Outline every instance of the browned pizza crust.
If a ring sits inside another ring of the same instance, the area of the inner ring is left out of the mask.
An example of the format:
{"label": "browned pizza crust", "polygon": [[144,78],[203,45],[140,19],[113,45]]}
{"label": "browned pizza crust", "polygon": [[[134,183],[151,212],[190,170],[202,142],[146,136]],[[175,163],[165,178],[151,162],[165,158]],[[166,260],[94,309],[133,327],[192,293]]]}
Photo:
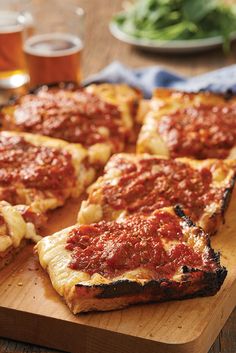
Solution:
{"label": "browned pizza crust", "polygon": [[154,281],[156,280],[150,281],[144,285],[127,280],[123,280],[110,284],[93,285],[93,286],[76,285],[74,289],[67,294],[67,303],[72,311],[76,314],[78,309],[79,312],[96,311],[104,311],[120,309],[134,304],[152,302],[160,302],[172,300],[180,300],[198,297],[215,295],[221,286],[225,278],[226,274],[225,269],[220,269],[214,273],[203,273],[198,277],[194,272],[186,274],[183,278],[183,282],[178,282],[166,280]]}
{"label": "browned pizza crust", "polygon": [[[175,266],[171,275],[161,275],[164,264],[162,261],[155,271],[141,264],[130,270],[121,271],[121,267],[111,267],[105,259],[101,260],[98,271],[94,274],[93,265],[74,264],[75,259],[72,255],[72,250],[68,250],[68,241],[73,233],[82,231],[84,236],[87,230],[102,227],[117,227],[121,229],[130,223],[130,217],[117,221],[96,223],[90,226],[80,226],[70,227],[40,241],[36,247],[41,265],[49,274],[52,284],[59,294],[64,297],[67,304],[73,313],[77,313],[87,311],[100,310],[104,311],[122,308],[132,304],[154,301],[162,301],[191,298],[198,296],[214,295],[220,288],[227,274],[226,268],[220,266],[219,256],[210,246],[209,238],[203,230],[195,226],[184,214],[179,206],[173,208],[158,210],[148,217],[140,216],[140,223],[144,219],[148,222],[161,215],[171,215],[172,222],[179,224],[184,236],[172,241],[162,233],[157,233],[157,240],[161,238],[168,256],[180,246],[184,246],[186,250],[180,253],[175,260],[170,260],[167,266]],[[202,265],[190,265],[186,257],[186,251],[192,252],[204,260]],[[108,241],[104,232],[103,245],[105,249]],[[172,223],[159,223],[163,226],[172,227]],[[109,255],[116,256],[111,247]],[[148,223],[145,232],[149,232]],[[74,237],[71,244],[76,244]],[[87,266],[83,271],[81,266]],[[127,237],[131,236],[128,230]],[[110,272],[105,271],[114,271],[114,275]],[[129,261],[127,256],[125,261]],[[174,265],[176,260],[178,265]],[[96,250],[93,255],[96,256]]]}

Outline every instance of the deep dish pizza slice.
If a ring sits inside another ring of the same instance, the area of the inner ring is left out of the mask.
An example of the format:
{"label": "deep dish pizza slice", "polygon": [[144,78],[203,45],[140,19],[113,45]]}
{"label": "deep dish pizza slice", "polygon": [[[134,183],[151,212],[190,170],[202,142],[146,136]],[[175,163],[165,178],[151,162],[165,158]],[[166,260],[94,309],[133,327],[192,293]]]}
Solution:
{"label": "deep dish pizza slice", "polygon": [[157,89],[154,94],[149,104],[149,110],[144,119],[144,123],[139,136],[137,146],[137,152],[144,153],[159,154],[170,158],[181,157],[189,157],[199,159],[214,158],[223,159],[236,157],[236,98],[232,97],[214,94],[209,92],[189,93],[166,89]]}
{"label": "deep dish pizza slice", "polygon": [[103,221],[89,225],[79,225],[68,228],[41,240],[36,247],[42,267],[48,272],[53,286],[64,299],[73,313],[95,310],[109,310],[121,308],[131,304],[143,302],[190,298],[198,296],[214,295],[220,288],[227,273],[226,269],[220,266],[219,257],[210,246],[208,237],[203,230],[195,226],[179,207],[156,210],[149,216],[137,214],[115,221]]}
{"label": "deep dish pizza slice", "polygon": [[88,156],[87,151],[78,144],[70,144],[64,141],[33,134],[8,132],[0,132],[0,200],[4,200],[9,202],[14,205],[21,204],[31,206],[32,211],[42,213],[55,208],[64,204],[66,199],[70,197],[78,197],[84,190],[87,185],[92,182],[95,172],[87,163]]}
{"label": "deep dish pizza slice", "polygon": [[4,201],[0,201],[0,269],[6,265],[14,258],[16,254],[26,243],[27,239],[31,239],[35,242],[39,241],[41,238],[36,232],[36,228],[39,223],[41,216],[32,211],[29,207],[23,205],[13,206],[8,203]]}
{"label": "deep dish pizza slice", "polygon": [[224,219],[224,214],[228,205],[235,182],[235,162],[231,160],[222,160],[210,159],[201,161],[184,158],[169,159],[161,156],[127,154],[126,153],[113,155],[105,167],[104,175],[98,178],[96,182],[89,187],[87,200],[82,202],[78,217],[78,222],[87,224],[99,221],[103,219],[108,220],[112,220],[117,219],[120,215],[125,216],[137,213],[149,214],[155,210],[164,207],[173,206],[177,204],[181,205],[188,216],[206,231],[212,234],[214,234]]}
{"label": "deep dish pizza slice", "polygon": [[85,88],[80,88],[70,84],[49,87],[44,86],[20,98],[14,102],[2,108],[1,113],[1,122],[3,130],[21,131],[31,133],[44,135],[65,140],[72,143],[80,143],[84,148],[88,149],[89,159],[92,164],[104,165],[111,154],[124,150],[125,143],[130,139],[133,132],[133,126],[140,96],[139,92],[132,88],[121,84],[114,85],[110,84],[91,85]]}

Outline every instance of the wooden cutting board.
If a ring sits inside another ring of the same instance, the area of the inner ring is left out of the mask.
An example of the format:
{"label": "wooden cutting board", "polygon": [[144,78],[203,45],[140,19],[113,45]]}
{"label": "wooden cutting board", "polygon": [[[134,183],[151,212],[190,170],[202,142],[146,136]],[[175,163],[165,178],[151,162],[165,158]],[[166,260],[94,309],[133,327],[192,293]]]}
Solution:
{"label": "wooden cutting board", "polygon": [[[236,304],[236,193],[235,193],[226,217],[226,223],[217,236],[213,237],[212,242],[214,248],[221,251],[221,260],[228,270],[228,275],[222,288],[216,296],[164,303],[138,305],[125,309],[111,312],[82,314],[74,316],[53,289],[47,276],[40,267],[37,258],[33,253],[33,246],[29,245],[19,254],[14,261],[0,273],[0,336],[42,345],[74,353],[207,353]],[[63,227],[70,226],[75,220],[80,201],[69,202],[65,207],[53,212],[50,218],[50,224],[44,233],[49,234]]]}

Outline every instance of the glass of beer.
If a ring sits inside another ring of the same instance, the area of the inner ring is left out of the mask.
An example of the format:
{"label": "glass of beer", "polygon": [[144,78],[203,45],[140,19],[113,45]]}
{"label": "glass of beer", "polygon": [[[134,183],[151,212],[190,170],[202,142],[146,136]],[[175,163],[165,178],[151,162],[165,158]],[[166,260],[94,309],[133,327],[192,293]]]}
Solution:
{"label": "glass of beer", "polygon": [[51,0],[38,5],[33,3],[29,6],[24,14],[28,26],[25,26],[24,35],[24,43],[23,48],[25,55],[28,70],[30,78],[30,86],[32,87],[46,83],[52,83],[64,81],[69,81],[80,82],[81,76],[81,53],[83,46],[83,24],[84,12],[81,8],[77,6],[75,1]]}
{"label": "glass of beer", "polygon": [[22,6],[26,6],[29,1],[19,0],[0,0],[0,89],[8,89],[20,87],[26,83],[28,79],[25,69],[25,63],[23,51],[22,49],[23,41],[22,35],[24,26],[20,20],[20,11],[22,10]]}

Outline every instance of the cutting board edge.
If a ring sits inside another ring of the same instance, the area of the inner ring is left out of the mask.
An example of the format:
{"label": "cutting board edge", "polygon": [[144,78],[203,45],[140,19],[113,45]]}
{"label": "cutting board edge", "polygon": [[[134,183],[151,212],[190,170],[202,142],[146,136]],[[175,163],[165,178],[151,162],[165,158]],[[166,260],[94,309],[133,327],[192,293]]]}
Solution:
{"label": "cutting board edge", "polygon": [[[35,314],[7,308],[1,307],[0,314],[0,323],[5,325],[1,325],[0,336],[3,337],[51,348],[73,353],[108,353],[112,350],[113,353],[128,353],[134,349],[138,353],[162,353],[164,348],[165,353],[176,353],[176,348],[178,348],[178,353],[195,353],[194,349],[194,341],[182,344],[174,344],[159,342],[143,338],[99,328],[73,323],[68,321],[66,327],[64,326],[64,320],[59,320],[55,318],[38,315],[35,318]],[[19,312],[21,316],[21,325],[18,325],[17,320],[19,320]],[[77,341],[79,339],[79,352],[78,350]],[[205,351],[199,351],[196,353],[205,353]],[[32,316],[35,319],[32,324]],[[70,342],[66,339],[70,336]],[[46,326],[45,322],[45,318],[48,323]],[[81,335],[84,338],[81,340]]]}
{"label": "cutting board edge", "polygon": [[[138,353],[147,353],[151,351],[154,353],[162,353],[164,348],[165,353],[176,353],[176,348],[179,353],[207,353],[215,339],[236,305],[235,301],[232,300],[230,305],[220,317],[215,317],[213,321],[218,323],[218,329],[212,330],[211,324],[201,332],[199,336],[190,341],[175,343],[158,342],[154,340],[117,332],[102,328],[94,327],[51,317],[36,314],[5,307],[0,307],[0,336],[7,338],[26,342],[46,347],[73,353],[78,353],[77,339],[80,345],[79,353],[109,353],[112,345],[113,353],[120,353],[122,348],[122,353],[128,353],[132,348]],[[236,292],[236,283],[234,286],[234,292]],[[98,345],[102,350],[97,350]],[[66,339],[70,336],[70,342]],[[208,334],[213,331],[213,335]],[[233,294],[229,296],[233,298]]]}

